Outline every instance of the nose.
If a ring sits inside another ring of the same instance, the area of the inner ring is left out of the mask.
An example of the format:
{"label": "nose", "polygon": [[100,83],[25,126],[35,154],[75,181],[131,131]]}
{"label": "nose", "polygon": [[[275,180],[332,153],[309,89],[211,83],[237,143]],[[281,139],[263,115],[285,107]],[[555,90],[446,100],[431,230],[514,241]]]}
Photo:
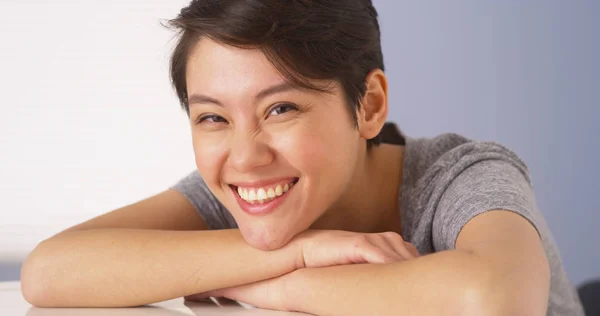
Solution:
{"label": "nose", "polygon": [[245,173],[250,172],[260,167],[270,164],[273,160],[274,156],[268,145],[264,141],[265,136],[260,132],[256,133],[239,130],[234,132],[234,134],[231,140],[230,149],[228,160],[229,165],[241,173]]}

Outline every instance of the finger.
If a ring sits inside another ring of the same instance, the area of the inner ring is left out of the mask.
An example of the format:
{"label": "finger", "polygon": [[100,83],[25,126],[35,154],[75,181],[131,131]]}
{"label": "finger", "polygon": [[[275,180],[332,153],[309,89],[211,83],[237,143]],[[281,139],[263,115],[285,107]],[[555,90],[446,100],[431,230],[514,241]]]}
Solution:
{"label": "finger", "polygon": [[413,255],[413,256],[417,257],[421,256],[416,247],[411,243],[404,241],[406,247]]}
{"label": "finger", "polygon": [[198,293],[186,296],[184,296],[184,300],[191,301],[200,301],[208,299],[210,296],[208,292],[204,292],[202,293]]}
{"label": "finger", "polygon": [[370,236],[365,236],[365,241],[363,247],[360,248],[360,254],[368,263],[381,264],[397,261],[402,259],[392,250],[386,242],[379,237],[374,235]]}
{"label": "finger", "polygon": [[226,297],[214,297],[213,299],[216,304],[221,307],[230,306],[239,306],[239,305],[236,300],[230,299]]}
{"label": "finger", "polygon": [[387,235],[395,233],[378,233],[372,237],[377,241],[378,247],[384,249],[384,251],[389,252],[394,259],[394,261],[399,261],[407,259],[401,248],[397,247],[395,243]]}
{"label": "finger", "polygon": [[380,249],[376,247],[369,241],[367,239],[365,235],[359,235],[353,243],[354,254],[352,258],[352,263],[385,263],[388,256]]}
{"label": "finger", "polygon": [[399,235],[393,232],[388,232],[380,234],[389,244],[394,250],[396,252],[401,256],[403,260],[407,260],[415,258],[415,256],[405,245],[403,238]]}
{"label": "finger", "polygon": [[205,293],[211,297],[226,297],[230,293],[235,291],[235,288],[224,288],[222,289],[213,290]]}

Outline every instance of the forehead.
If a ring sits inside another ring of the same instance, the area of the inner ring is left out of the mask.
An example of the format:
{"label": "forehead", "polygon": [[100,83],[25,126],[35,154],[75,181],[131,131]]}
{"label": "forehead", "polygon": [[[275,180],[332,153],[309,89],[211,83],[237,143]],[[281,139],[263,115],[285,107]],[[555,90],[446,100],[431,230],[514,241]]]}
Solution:
{"label": "forehead", "polygon": [[242,90],[258,86],[262,87],[276,84],[284,82],[284,78],[268,60],[259,49],[244,49],[219,43],[207,38],[203,38],[194,46],[187,61],[186,76],[186,80],[188,84],[188,91],[195,88],[202,89],[216,90],[236,88],[236,90]]}

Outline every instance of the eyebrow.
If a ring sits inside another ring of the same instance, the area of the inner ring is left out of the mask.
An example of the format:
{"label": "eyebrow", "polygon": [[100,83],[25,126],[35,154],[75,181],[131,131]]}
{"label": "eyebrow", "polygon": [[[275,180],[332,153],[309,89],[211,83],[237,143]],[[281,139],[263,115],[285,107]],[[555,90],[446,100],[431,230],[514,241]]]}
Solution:
{"label": "eyebrow", "polygon": [[[287,82],[282,82],[284,83],[277,84],[262,90],[254,96],[254,102],[257,102],[265,98],[270,95],[287,91],[294,90],[298,90],[298,88]],[[218,100],[209,96],[204,95],[200,94],[192,94],[188,99],[188,105],[206,103],[211,103],[222,107],[225,105]]]}

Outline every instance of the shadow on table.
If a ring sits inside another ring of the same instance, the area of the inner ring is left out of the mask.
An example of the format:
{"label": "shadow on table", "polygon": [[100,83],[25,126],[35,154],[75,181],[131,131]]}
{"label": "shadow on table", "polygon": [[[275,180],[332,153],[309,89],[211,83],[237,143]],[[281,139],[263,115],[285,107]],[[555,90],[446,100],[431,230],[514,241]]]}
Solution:
{"label": "shadow on table", "polygon": [[184,305],[188,307],[196,316],[205,316],[206,309],[204,308],[205,304],[214,304],[219,307],[219,312],[221,312],[225,315],[258,316],[266,316],[299,315],[308,315],[303,313],[289,312],[277,311],[255,308],[250,305],[223,298],[216,299],[215,297],[209,300],[199,301],[185,301]]}
{"label": "shadow on table", "polygon": [[273,315],[302,315],[301,313],[283,312],[246,307],[235,301],[224,299],[216,299],[192,302],[181,299],[181,303],[174,304],[172,300],[168,306],[152,306],[154,305],[126,308],[38,308],[32,307],[27,311],[26,316],[65,316],[78,315],[94,316],[99,315],[117,316],[121,315],[126,316],[158,315],[167,316],[176,316],[193,315],[197,316],[216,315],[264,316]]}
{"label": "shadow on table", "polygon": [[171,309],[153,306],[144,306],[142,307],[120,308],[40,308],[32,307],[27,311],[26,316],[57,316],[84,315],[88,316],[103,315],[123,315],[132,316],[153,315],[176,316],[189,316],[189,313],[177,311]]}

